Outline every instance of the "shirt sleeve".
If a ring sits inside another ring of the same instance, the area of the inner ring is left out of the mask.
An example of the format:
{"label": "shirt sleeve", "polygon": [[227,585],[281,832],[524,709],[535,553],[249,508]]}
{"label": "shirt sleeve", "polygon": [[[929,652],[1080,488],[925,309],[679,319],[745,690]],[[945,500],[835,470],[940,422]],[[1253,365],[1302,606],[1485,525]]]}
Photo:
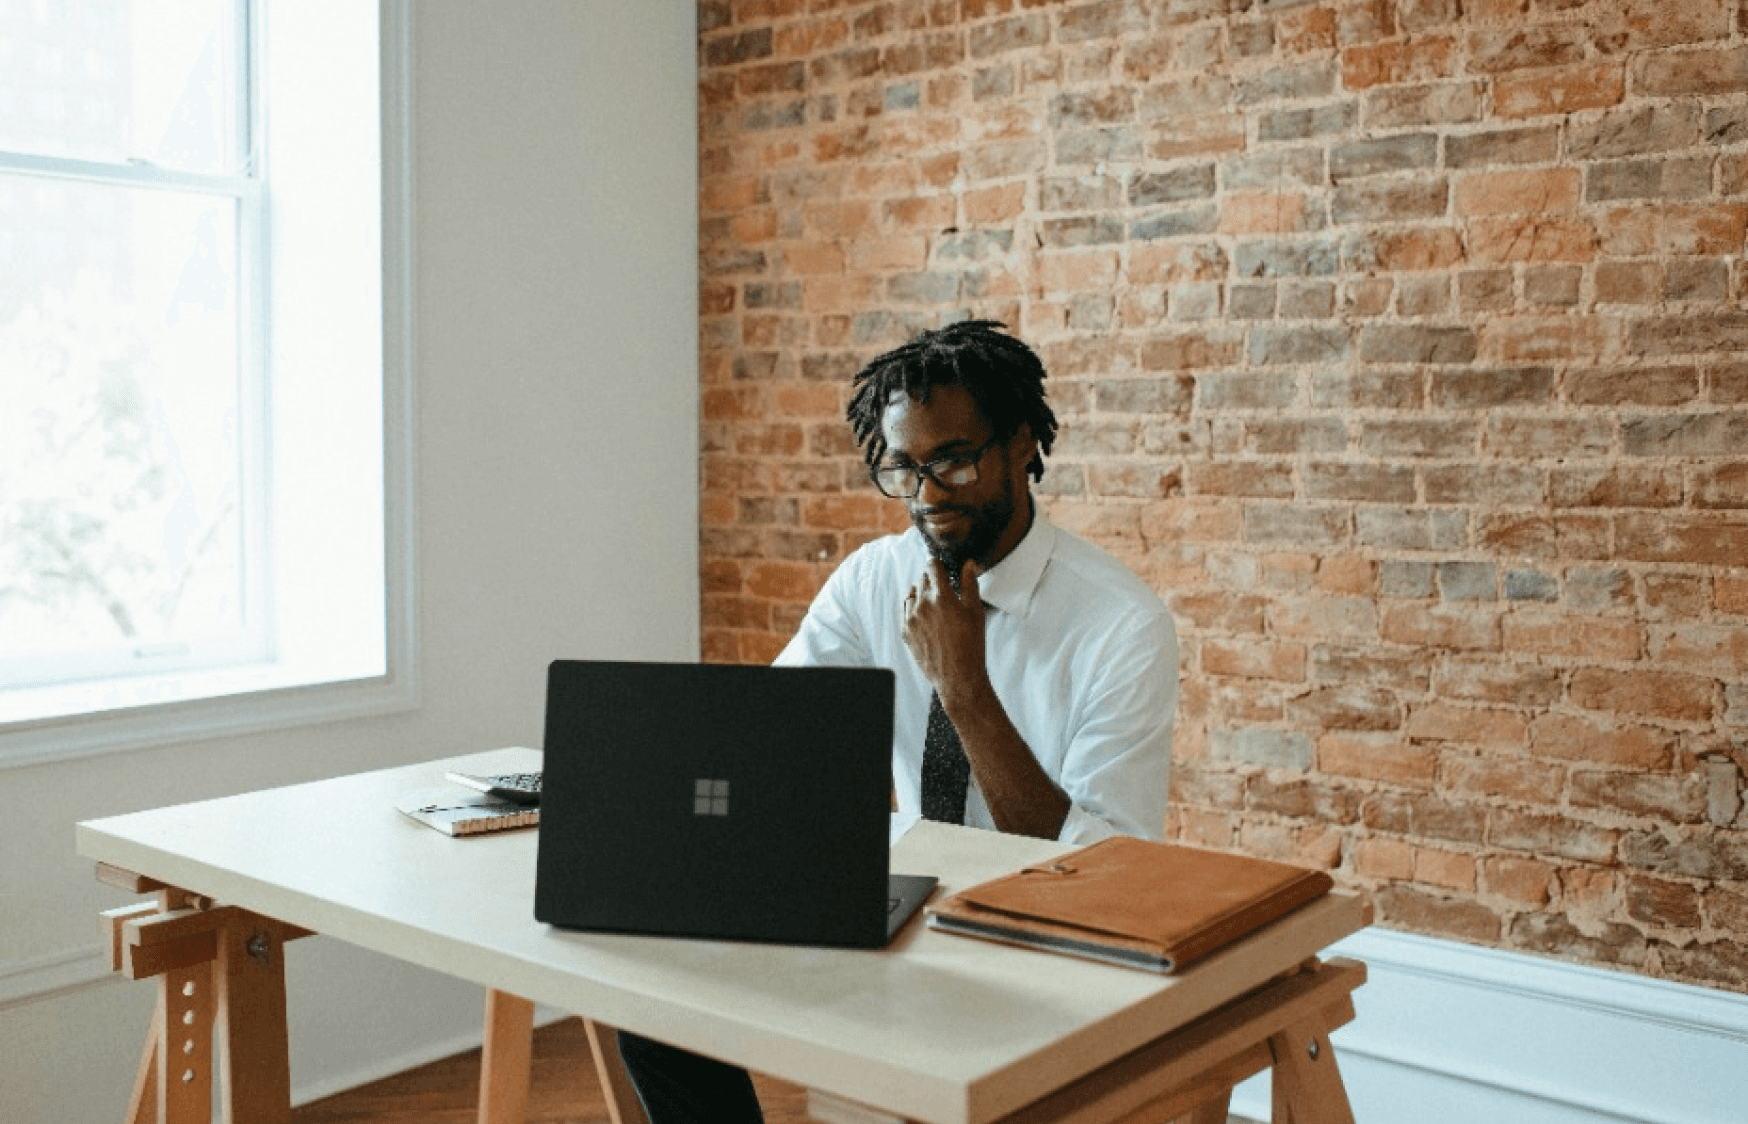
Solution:
{"label": "shirt sleeve", "polygon": [[1178,643],[1170,612],[1154,614],[1100,648],[1084,690],[1077,691],[1074,704],[1076,720],[1059,782],[1072,803],[1058,836],[1062,842],[1085,844],[1116,834],[1162,839],[1168,794],[1172,737],[1178,696]]}
{"label": "shirt sleeve", "polygon": [[857,606],[866,596],[860,589],[861,581],[850,572],[861,568],[855,555],[834,571],[812,602],[798,630],[772,663],[776,666],[867,666],[872,662],[870,645],[860,626]]}

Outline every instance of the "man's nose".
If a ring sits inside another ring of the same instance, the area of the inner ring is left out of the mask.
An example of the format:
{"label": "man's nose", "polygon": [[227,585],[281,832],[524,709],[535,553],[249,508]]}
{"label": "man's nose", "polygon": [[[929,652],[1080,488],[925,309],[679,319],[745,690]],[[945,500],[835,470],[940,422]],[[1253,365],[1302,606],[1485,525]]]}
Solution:
{"label": "man's nose", "polygon": [[944,500],[950,495],[950,491],[942,485],[929,473],[920,473],[919,487],[916,499],[920,506],[931,507]]}

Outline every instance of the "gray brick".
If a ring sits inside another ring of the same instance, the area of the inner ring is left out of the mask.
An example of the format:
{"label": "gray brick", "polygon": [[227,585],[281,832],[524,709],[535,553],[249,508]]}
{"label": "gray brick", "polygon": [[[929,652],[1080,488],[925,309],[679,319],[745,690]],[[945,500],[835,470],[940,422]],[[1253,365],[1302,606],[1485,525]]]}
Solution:
{"label": "gray brick", "polygon": [[1197,379],[1187,374],[1177,376],[1096,380],[1093,385],[1093,401],[1096,409],[1103,413],[1148,414],[1178,414],[1188,410],[1192,402]]}
{"label": "gray brick", "polygon": [[1216,187],[1215,167],[1211,162],[1174,168],[1168,171],[1140,175],[1129,185],[1129,205],[1140,207],[1161,203],[1176,202],[1213,197]]}
{"label": "gray brick", "polygon": [[1748,312],[1730,311],[1716,313],[1645,319],[1629,323],[1626,344],[1629,353],[1640,355],[1702,354],[1720,351],[1748,351]]}
{"label": "gray brick", "polygon": [[1333,276],[1337,271],[1339,255],[1336,243],[1327,237],[1302,241],[1243,241],[1237,245],[1235,265],[1238,275],[1247,278],[1297,276]]}
{"label": "gray brick", "polygon": [[1050,176],[1040,181],[1040,207],[1046,211],[1106,211],[1118,209],[1121,204],[1122,182],[1114,176]]}
{"label": "gray brick", "polygon": [[1540,163],[1554,160],[1558,157],[1559,135],[1554,127],[1536,126],[1446,137],[1445,143],[1445,165],[1453,169],[1508,164]]}
{"label": "gray brick", "polygon": [[1055,138],[1055,151],[1057,164],[1067,166],[1122,162],[1126,163],[1138,161],[1142,154],[1141,137],[1129,128],[1098,128],[1057,134]]}
{"label": "gray brick", "polygon": [[1150,241],[1187,235],[1212,233],[1217,227],[1218,213],[1216,208],[1211,205],[1183,211],[1159,214],[1131,222],[1128,231],[1129,238],[1139,241]]}
{"label": "gray brick", "polygon": [[1334,104],[1304,109],[1282,110],[1264,114],[1258,122],[1258,138],[1263,141],[1280,141],[1301,140],[1323,135],[1350,132],[1357,122],[1357,107],[1351,100]]}
{"label": "gray brick", "polygon": [[1324,155],[1321,149],[1301,148],[1229,159],[1220,165],[1219,174],[1222,185],[1227,189],[1256,188],[1280,189],[1291,186],[1322,186],[1324,182]]}
{"label": "gray brick", "polygon": [[1466,327],[1430,327],[1411,325],[1386,325],[1361,329],[1359,353],[1361,362],[1382,363],[1454,364],[1471,362],[1476,355],[1477,343],[1474,330]]}
{"label": "gray brick", "polygon": [[1333,182],[1389,172],[1436,166],[1438,156],[1438,137],[1431,133],[1418,133],[1358,141],[1332,148],[1330,154],[1330,175]]}
{"label": "gray brick", "polygon": [[1448,601],[1491,601],[1496,599],[1496,569],[1493,563],[1476,561],[1455,561],[1438,564],[1438,579],[1441,596]]}
{"label": "gray brick", "polygon": [[1741,456],[1748,447],[1748,413],[1730,411],[1714,413],[1622,419],[1621,428],[1623,451],[1630,456],[1680,457],[1693,456]]}
{"label": "gray brick", "polygon": [[1331,221],[1337,224],[1366,223],[1442,218],[1448,209],[1448,185],[1443,178],[1429,180],[1389,181],[1352,181],[1338,185],[1331,200]]}
{"label": "gray brick", "polygon": [[1007,254],[1012,248],[1013,230],[986,230],[963,231],[940,238],[935,244],[934,253],[937,261],[945,262],[978,261]]}
{"label": "gray brick", "polygon": [[1335,305],[1335,285],[1329,282],[1310,281],[1306,282],[1283,282],[1280,286],[1278,313],[1282,319],[1310,319],[1327,320],[1333,316]]}
{"label": "gray brick", "polygon": [[1361,408],[1384,409],[1419,409],[1424,401],[1424,376],[1419,372],[1338,371],[1313,374],[1311,398],[1313,407],[1332,409]]}
{"label": "gray brick", "polygon": [[1106,216],[1097,216],[1047,220],[1040,225],[1040,238],[1045,246],[1056,248],[1118,243],[1124,240],[1124,227],[1121,220]]}
{"label": "gray brick", "polygon": [[1386,559],[1380,563],[1379,572],[1380,593],[1384,596],[1411,599],[1430,599],[1434,593],[1434,568],[1431,562]]}
{"label": "gray brick", "polygon": [[1204,373],[1196,379],[1196,404],[1200,409],[1212,411],[1236,409],[1280,409],[1291,405],[1296,395],[1296,377],[1290,373],[1240,373]]}
{"label": "gray brick", "polygon": [[1307,326],[1303,327],[1260,327],[1251,329],[1248,336],[1248,362],[1257,366],[1289,364],[1303,366],[1328,365],[1344,361],[1349,353],[1348,330],[1338,327]]}
{"label": "gray brick", "polygon": [[1558,597],[1558,582],[1554,576],[1536,570],[1512,570],[1505,573],[1504,596],[1509,601],[1555,602]]}
{"label": "gray brick", "polygon": [[1489,408],[1511,405],[1548,405],[1552,402],[1555,373],[1553,368],[1524,368],[1433,372],[1431,400],[1435,407],[1460,410]]}
{"label": "gray brick", "polygon": [[1567,153],[1574,160],[1593,160],[1614,157],[1631,157],[1653,152],[1669,151],[1688,147],[1698,142],[1701,135],[1699,107],[1693,104],[1676,103],[1611,111],[1594,120],[1576,121],[1570,125],[1567,137]]}
{"label": "gray brick", "polygon": [[1467,516],[1460,510],[1430,509],[1404,506],[1390,507],[1361,506],[1355,510],[1355,542],[1384,549],[1453,551],[1467,547]]}
{"label": "gray brick", "polygon": [[1228,294],[1228,314],[1236,319],[1269,319],[1274,315],[1277,288],[1272,284],[1234,284]]}
{"label": "gray brick", "polygon": [[1253,727],[1237,730],[1215,728],[1209,731],[1207,736],[1211,755],[1217,758],[1252,765],[1301,771],[1309,770],[1315,746],[1308,735],[1294,731]]}
{"label": "gray brick", "polygon": [[1337,71],[1334,59],[1302,67],[1271,67],[1235,84],[1233,101],[1241,107],[1277,100],[1325,97],[1335,92]]}
{"label": "gray brick", "polygon": [[1346,508],[1301,504],[1250,503],[1245,505],[1242,513],[1243,535],[1245,543],[1253,545],[1274,545],[1301,548],[1328,547],[1344,544],[1350,537],[1350,519]]}

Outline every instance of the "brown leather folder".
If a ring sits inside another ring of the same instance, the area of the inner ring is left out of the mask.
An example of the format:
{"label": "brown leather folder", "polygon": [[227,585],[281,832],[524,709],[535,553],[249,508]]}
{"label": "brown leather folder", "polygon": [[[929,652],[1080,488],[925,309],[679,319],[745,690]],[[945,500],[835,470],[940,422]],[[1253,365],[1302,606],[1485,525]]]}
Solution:
{"label": "brown leather folder", "polygon": [[929,910],[931,928],[1170,973],[1328,892],[1334,883],[1327,873],[1278,862],[1126,837],[1113,837],[1041,865],[1031,866],[954,894]]}

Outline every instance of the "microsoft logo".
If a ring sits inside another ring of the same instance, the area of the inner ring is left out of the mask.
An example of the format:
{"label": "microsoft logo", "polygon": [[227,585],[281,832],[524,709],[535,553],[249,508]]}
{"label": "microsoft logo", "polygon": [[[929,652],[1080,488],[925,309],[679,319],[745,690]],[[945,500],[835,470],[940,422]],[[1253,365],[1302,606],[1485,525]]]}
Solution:
{"label": "microsoft logo", "polygon": [[694,814],[700,816],[727,816],[729,811],[729,781],[721,779],[699,779],[695,781],[694,800]]}

